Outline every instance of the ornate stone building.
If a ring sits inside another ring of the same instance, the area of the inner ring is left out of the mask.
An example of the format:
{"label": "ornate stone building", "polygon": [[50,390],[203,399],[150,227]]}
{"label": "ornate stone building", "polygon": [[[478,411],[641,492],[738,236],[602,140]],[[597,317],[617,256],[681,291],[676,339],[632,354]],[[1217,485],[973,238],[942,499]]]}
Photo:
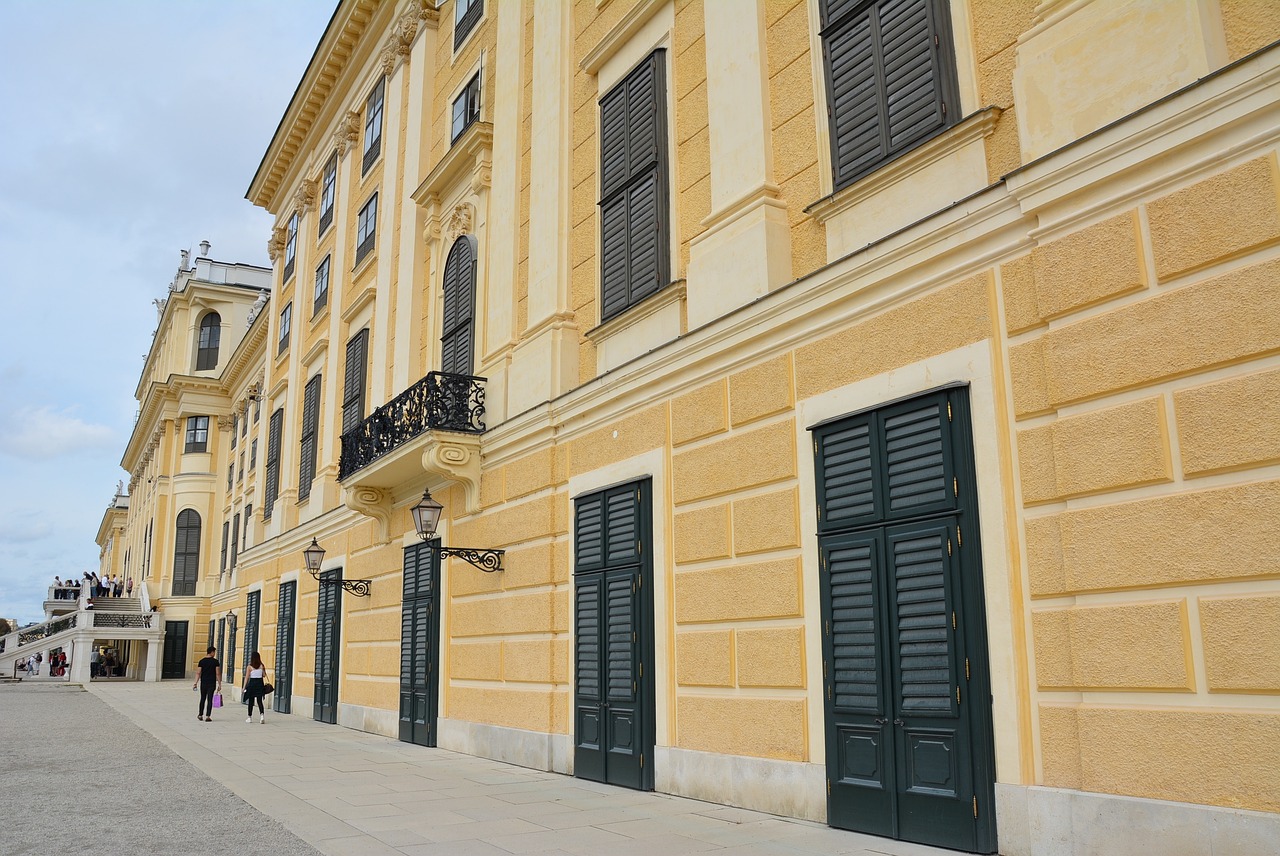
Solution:
{"label": "ornate stone building", "polygon": [[[276,710],[496,759],[964,850],[1024,854],[1048,848],[1260,853],[1276,840],[1280,759],[1280,341],[1277,168],[1280,18],[1255,2],[1052,0],[579,0],[573,3],[342,0],[249,187],[248,198],[274,215],[270,301],[251,307],[258,290],[192,282],[169,297],[156,352],[138,387],[144,415],[128,448],[130,562],[162,591],[165,619],[188,622],[186,669],[208,636],[239,660],[256,648],[274,669]],[[217,308],[226,332],[215,367],[200,369],[199,314]],[[204,521],[195,573],[174,543],[188,507]],[[433,540],[420,539],[413,516],[426,490],[443,508]],[[206,451],[190,452],[190,418],[208,415]],[[324,550],[314,575],[303,564],[311,543]]]}

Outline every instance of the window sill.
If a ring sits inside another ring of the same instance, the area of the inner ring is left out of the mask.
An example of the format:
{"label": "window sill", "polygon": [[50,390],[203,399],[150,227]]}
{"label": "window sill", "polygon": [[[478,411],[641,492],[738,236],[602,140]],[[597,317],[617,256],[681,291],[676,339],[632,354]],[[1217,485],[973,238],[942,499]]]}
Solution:
{"label": "window sill", "polygon": [[324,304],[317,309],[313,309],[313,314],[311,317],[310,322],[313,326],[318,323],[329,314],[330,302],[327,295]]}
{"label": "window sill", "polygon": [[686,284],[684,279],[674,282],[585,333],[585,337],[596,346],[596,374],[602,374],[678,338],[684,332],[686,324]]}
{"label": "window sill", "polygon": [[359,255],[351,271],[353,278],[359,277],[372,263],[378,254],[377,245],[376,247],[377,237],[375,233],[374,240],[374,246],[361,257]]}
{"label": "window sill", "polygon": [[809,205],[803,210],[821,224],[897,184],[910,178],[967,145],[991,135],[1002,111],[996,107],[987,107],[892,159],[870,173]]}
{"label": "window sill", "polygon": [[472,188],[478,190],[489,186],[491,181],[490,168],[492,156],[493,124],[488,122],[476,121],[464,131],[413,193],[412,198],[420,205],[425,205],[431,196],[444,197],[443,191],[460,178],[470,174]]}

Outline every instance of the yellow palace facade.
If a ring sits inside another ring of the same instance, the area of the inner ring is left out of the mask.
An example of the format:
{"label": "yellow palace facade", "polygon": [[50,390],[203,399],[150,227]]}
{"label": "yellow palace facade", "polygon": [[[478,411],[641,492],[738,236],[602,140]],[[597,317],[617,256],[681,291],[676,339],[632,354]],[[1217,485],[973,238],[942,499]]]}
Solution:
{"label": "yellow palace facade", "polygon": [[[972,852],[1039,853],[1051,842],[1164,852],[1268,852],[1280,829],[1280,227],[1278,186],[1280,15],[1252,0],[674,0],[373,2],[341,1],[250,184],[247,198],[276,216],[270,274],[202,272],[172,294],[138,395],[144,411],[123,463],[132,475],[127,523],[113,548],[143,579],[166,624],[165,674],[186,674],[211,639],[238,675],[246,654],[259,649],[275,678],[277,711],[490,758]],[[435,508],[441,519],[425,539],[414,517]],[[204,447],[190,437],[191,418],[207,417]]]}

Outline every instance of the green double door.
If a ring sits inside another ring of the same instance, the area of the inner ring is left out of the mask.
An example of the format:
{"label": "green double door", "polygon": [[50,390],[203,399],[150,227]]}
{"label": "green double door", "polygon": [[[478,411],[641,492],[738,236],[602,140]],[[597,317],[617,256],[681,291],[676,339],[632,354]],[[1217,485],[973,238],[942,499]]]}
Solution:
{"label": "green double door", "polygon": [[652,552],[650,482],[646,480],[591,493],[575,499],[575,581],[574,592],[575,684],[574,708],[575,776],[638,789],[654,788],[653,755],[655,732],[653,661]]}
{"label": "green double door", "polygon": [[967,389],[953,388],[820,425],[814,431],[818,502],[829,823],[836,827],[970,852],[995,852],[990,698]]}
{"label": "green double door", "polygon": [[315,686],[313,704],[313,720],[336,725],[340,671],[339,664],[341,621],[342,569],[333,569],[320,574],[320,586],[318,592],[315,661]]}
{"label": "green double door", "polygon": [[297,581],[289,581],[279,585],[275,666],[275,691],[272,695],[274,711],[281,713],[291,713],[293,670],[293,658],[297,594]]}
{"label": "green double door", "polygon": [[408,546],[404,550],[399,720],[399,740],[431,747],[436,746],[436,728],[438,711],[439,613],[439,559],[432,542]]}

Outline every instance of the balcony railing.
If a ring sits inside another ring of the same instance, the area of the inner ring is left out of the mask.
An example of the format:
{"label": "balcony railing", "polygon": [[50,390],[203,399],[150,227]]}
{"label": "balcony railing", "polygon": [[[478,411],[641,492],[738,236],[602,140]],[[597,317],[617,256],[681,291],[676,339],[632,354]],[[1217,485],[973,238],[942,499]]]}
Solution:
{"label": "balcony railing", "polygon": [[431,371],[425,377],[369,416],[360,425],[343,435],[338,478],[343,479],[429,430],[437,430],[474,434],[482,433],[487,429],[483,420],[485,409],[485,378]]}

